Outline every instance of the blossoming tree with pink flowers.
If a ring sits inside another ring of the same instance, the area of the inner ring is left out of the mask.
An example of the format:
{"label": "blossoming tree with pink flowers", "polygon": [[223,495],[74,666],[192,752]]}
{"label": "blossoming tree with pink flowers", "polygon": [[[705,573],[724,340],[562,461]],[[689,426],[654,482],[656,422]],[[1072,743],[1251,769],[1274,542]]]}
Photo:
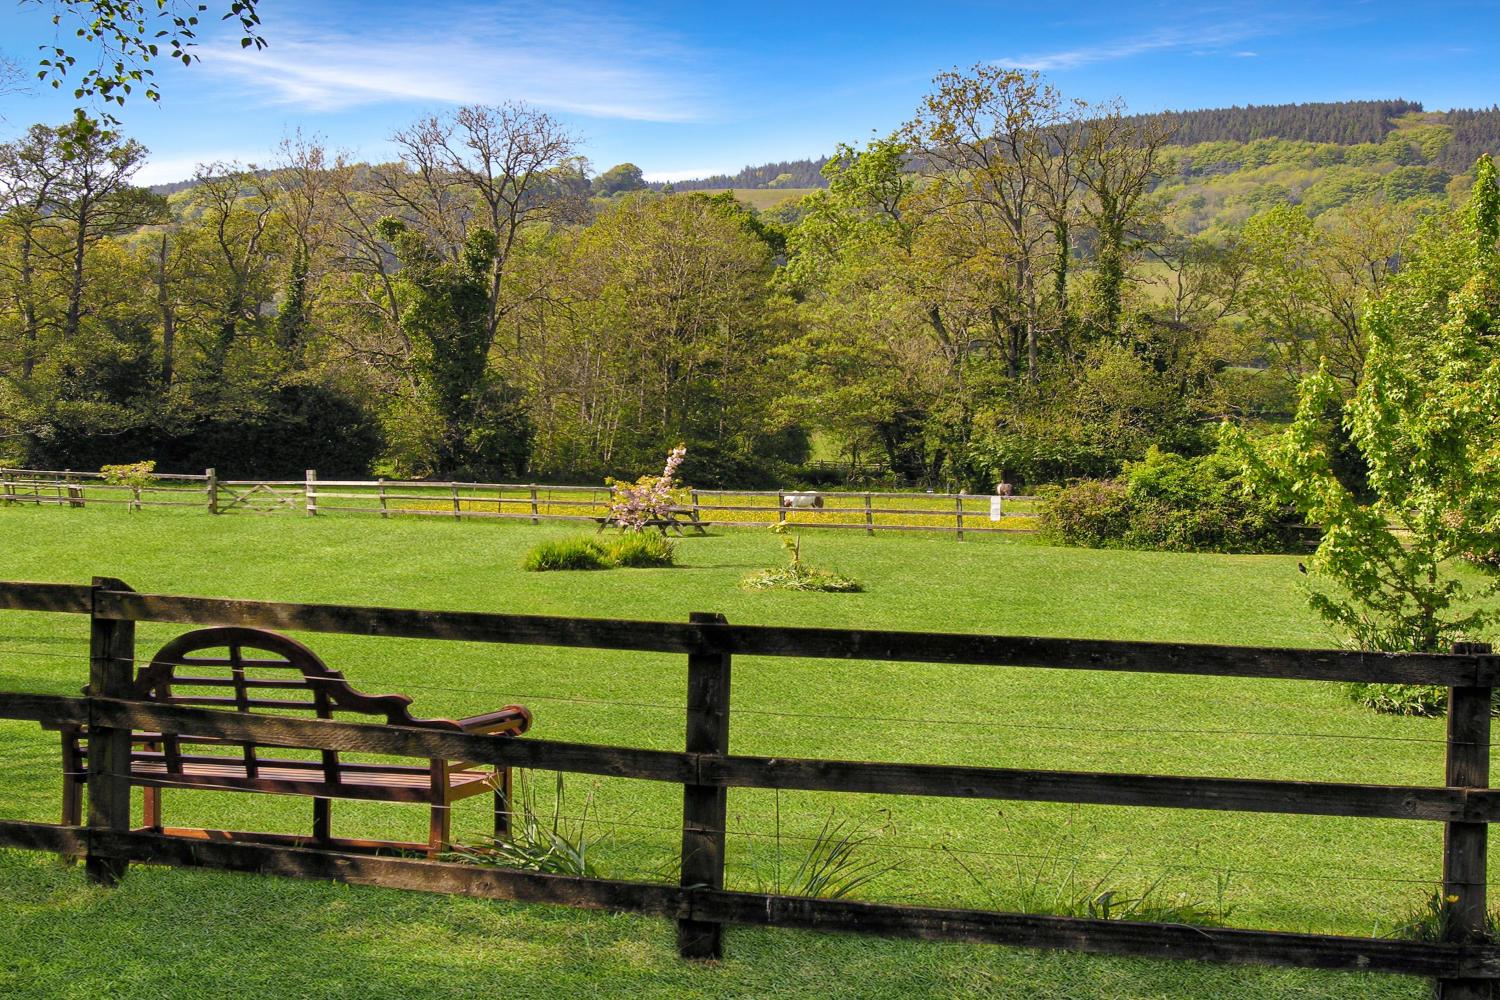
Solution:
{"label": "blossoming tree with pink flowers", "polygon": [[626,531],[640,531],[651,525],[672,520],[673,508],[681,502],[682,485],[676,481],[676,474],[686,454],[686,446],[680,444],[669,452],[662,474],[658,476],[642,476],[633,483],[611,479],[605,481],[613,489],[609,512],[610,520]]}

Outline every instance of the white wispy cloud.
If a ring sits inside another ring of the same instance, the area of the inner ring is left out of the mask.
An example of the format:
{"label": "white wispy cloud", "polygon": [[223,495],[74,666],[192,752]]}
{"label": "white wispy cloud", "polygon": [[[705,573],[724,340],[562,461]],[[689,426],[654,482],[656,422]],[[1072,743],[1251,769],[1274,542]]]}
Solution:
{"label": "white wispy cloud", "polygon": [[698,120],[707,114],[698,97],[704,87],[687,85],[688,70],[702,77],[694,55],[669,39],[599,13],[562,4],[523,4],[459,9],[432,7],[395,18],[355,16],[339,20],[361,24],[360,30],[300,22],[282,22],[267,27],[271,46],[260,52],[228,46],[204,53],[203,68],[242,79],[258,88],[266,100],[323,112],[397,101],[442,104],[493,103],[514,98],[559,111],[608,118],[668,122]]}
{"label": "white wispy cloud", "polygon": [[[1056,51],[1014,55],[995,60],[997,65],[1040,71],[1067,70],[1097,63],[1115,61],[1150,53],[1182,49],[1197,50],[1231,45],[1270,32],[1267,22],[1240,21],[1184,27],[1165,27],[1140,35],[1102,41],[1094,44]],[[1240,56],[1256,54],[1252,52],[1236,52]]]}

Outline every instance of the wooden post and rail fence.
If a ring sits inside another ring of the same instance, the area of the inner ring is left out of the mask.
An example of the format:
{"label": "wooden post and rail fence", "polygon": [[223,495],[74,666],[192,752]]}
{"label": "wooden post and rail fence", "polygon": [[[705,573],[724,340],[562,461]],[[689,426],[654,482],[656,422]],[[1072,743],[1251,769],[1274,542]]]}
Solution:
{"label": "wooden post and rail fence", "polygon": [[[0,845],[84,857],[92,880],[117,882],[133,863],[214,868],[649,914],[676,920],[680,953],[689,958],[719,957],[725,924],[764,925],[1113,954],[1424,976],[1435,979],[1444,1000],[1487,998],[1500,974],[1500,947],[1486,936],[1486,850],[1489,825],[1500,819],[1500,791],[1489,787],[1491,695],[1500,677],[1500,659],[1486,646],[1466,645],[1449,654],[1402,654],[960,634],[738,625],[706,612],[677,623],[249,601],[136,593],[119,580],[96,578],[91,586],[0,582],[0,609],[87,615],[92,623],[87,695],[79,697],[0,691],[0,718],[88,728],[88,812],[83,824],[0,821]],[[724,888],[728,791],[739,787],[1347,817],[1444,824],[1441,884],[1448,917],[1438,942],[953,909],[739,891]],[[1397,785],[1025,769],[735,755],[730,751],[731,661],[740,656],[966,665],[975,668],[1123,671],[1287,680],[1422,683],[1450,688],[1446,770],[1433,784]],[[548,874],[284,844],[194,839],[130,828],[129,734],[139,730],[287,747],[449,759],[679,784],[683,790],[681,877],[676,885]],[[685,743],[680,751],[479,735],[411,727],[253,714],[129,699],[137,622],[254,626],[303,632],[680,654],[686,670]]]}
{"label": "wooden post and rail fence", "polygon": [[[605,486],[378,480],[324,480],[312,469],[296,480],[225,480],[210,468],[201,475],[158,474],[144,489],[110,483],[99,473],[0,468],[0,504],[85,506],[128,504],[133,508],[201,508],[211,514],[300,512],[310,516],[344,514],[526,521],[533,525],[549,521],[600,523],[604,519],[612,492]],[[687,527],[760,527],[782,522],[801,528],[849,529],[873,535],[878,531],[931,531],[952,533],[959,542],[971,533],[1030,533],[1036,530],[1028,518],[1038,506],[1036,497],[951,493],[814,491],[826,505],[816,508],[783,506],[782,500],[795,491],[714,490],[690,489],[674,514]]]}

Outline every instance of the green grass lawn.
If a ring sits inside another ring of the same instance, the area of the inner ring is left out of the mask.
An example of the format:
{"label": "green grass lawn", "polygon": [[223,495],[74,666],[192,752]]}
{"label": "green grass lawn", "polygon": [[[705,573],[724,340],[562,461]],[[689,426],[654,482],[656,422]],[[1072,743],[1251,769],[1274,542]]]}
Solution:
{"label": "green grass lawn", "polygon": [[[0,994],[23,996],[248,996],[778,997],[1427,997],[1423,980],[1129,960],[756,929],[730,929],[723,964],[704,968],[678,962],[667,921],[229,874],[134,867],[121,888],[102,891],[46,855],[0,851]],[[519,571],[520,555],[537,540],[577,533],[570,526],[390,519],[0,508],[0,579],[86,582],[92,575],[115,575],[143,591],[249,598],[684,621],[690,611],[723,611],[730,621],[1282,645],[1325,645],[1331,640],[1301,602],[1293,559],[1070,550],[1022,538],[807,533],[802,557],[861,580],[865,594],[747,592],[739,579],[782,558],[777,538],[757,529],[682,540],[679,569],[530,574]],[[740,657],[734,665],[734,753],[1046,768],[1439,784],[1443,721],[1375,716],[1349,703],[1337,684]],[[1159,881],[1158,893],[1228,908],[1231,926],[1384,934],[1418,904],[1440,874],[1441,827],[1425,823],[735,789],[730,795],[729,888],[775,889],[831,813],[872,833],[866,855],[894,865],[858,898],[998,908],[1033,907],[1101,885],[1129,894]],[[364,691],[411,693],[416,715],[468,715],[520,700],[535,711],[537,737],[680,749],[685,672],[682,656],[311,635],[308,644]],[[674,785],[570,775],[565,813],[588,813],[602,873],[621,878],[670,878],[679,838],[681,790]],[[0,612],[0,689],[76,693],[86,675],[85,618]],[[0,722],[3,817],[56,821],[58,746],[34,724]],[[168,792],[168,823],[307,832],[311,806],[291,797]],[[335,834],[422,838],[427,818],[421,808],[336,802]],[[459,839],[485,831],[483,798],[455,808]],[[137,647],[144,657],[182,627],[142,624]]]}

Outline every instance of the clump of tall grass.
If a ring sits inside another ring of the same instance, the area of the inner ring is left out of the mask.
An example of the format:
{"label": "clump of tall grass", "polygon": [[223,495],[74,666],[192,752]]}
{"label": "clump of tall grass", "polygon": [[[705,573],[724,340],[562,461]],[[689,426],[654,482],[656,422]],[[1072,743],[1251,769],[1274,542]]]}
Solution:
{"label": "clump of tall grass", "polygon": [[675,543],[660,533],[643,531],[624,533],[606,544],[606,556],[614,566],[629,568],[647,568],[670,567],[675,565]]}
{"label": "clump of tall grass", "polygon": [[1084,859],[1072,855],[1073,831],[1070,817],[1042,855],[1015,858],[1013,890],[1002,897],[995,888],[1001,881],[990,871],[977,872],[972,862],[945,844],[938,845],[988,898],[992,909],[1030,914],[1224,927],[1234,908],[1227,900],[1231,874],[1228,870],[1216,875],[1214,898],[1206,900],[1182,890],[1174,891],[1168,882],[1167,868],[1136,888],[1119,885],[1119,869],[1129,863],[1127,858],[1115,859],[1097,878],[1083,876]]}
{"label": "clump of tall grass", "polygon": [[[1436,943],[1448,940],[1453,917],[1451,906],[1459,901],[1457,897],[1444,898],[1440,892],[1434,891],[1403,921],[1392,930],[1391,937],[1430,943]],[[1486,935],[1491,940],[1500,939],[1500,914],[1492,910],[1487,916]]]}
{"label": "clump of tall grass", "polygon": [[[779,790],[775,798],[774,827],[771,837],[774,847],[774,867],[769,878],[756,866],[762,890],[779,895],[830,898],[844,898],[889,873],[900,870],[900,862],[874,855],[871,849],[892,826],[888,815],[884,824],[872,827],[831,810],[816,836],[783,838],[781,827],[780,796]],[[785,859],[784,838],[808,844],[805,853]],[[789,867],[795,857],[796,868]]]}
{"label": "clump of tall grass", "polygon": [[606,540],[585,535],[545,541],[533,547],[523,556],[522,569],[529,571],[575,570],[595,570],[617,568],[644,568],[667,567],[675,565],[675,543],[663,535],[645,532],[631,532]]}
{"label": "clump of tall grass", "polygon": [[534,784],[527,771],[518,769],[510,802],[505,804],[511,819],[510,835],[503,838],[485,838],[480,845],[456,847],[443,860],[556,874],[595,877],[599,874],[590,854],[603,843],[604,837],[592,837],[589,832],[589,812],[592,805],[592,791],[586,798],[577,819],[565,816],[566,795],[563,773],[557,773],[550,817],[539,814]]}

